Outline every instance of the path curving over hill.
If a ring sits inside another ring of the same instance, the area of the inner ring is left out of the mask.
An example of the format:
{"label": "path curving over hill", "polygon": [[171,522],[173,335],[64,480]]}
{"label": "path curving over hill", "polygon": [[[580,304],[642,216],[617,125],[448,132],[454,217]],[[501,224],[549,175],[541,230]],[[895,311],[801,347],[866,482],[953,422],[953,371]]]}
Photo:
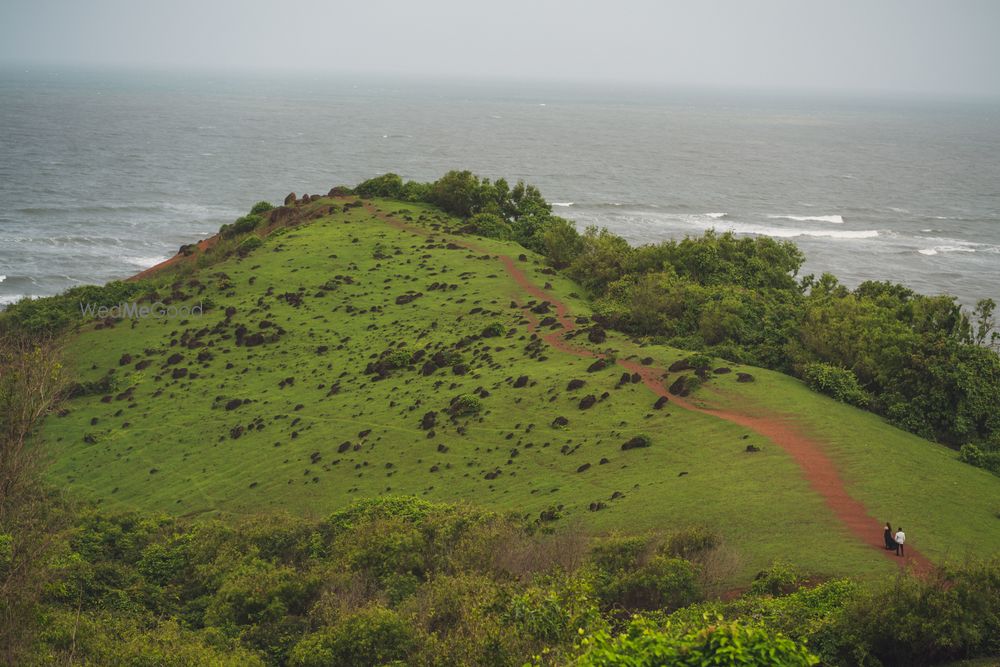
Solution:
{"label": "path curving over hill", "polygon": [[[658,396],[664,397],[680,408],[708,415],[734,423],[753,431],[782,448],[797,463],[810,487],[821,496],[837,518],[854,537],[904,567],[908,566],[919,573],[929,572],[934,566],[927,558],[907,544],[905,557],[896,557],[894,553],[884,549],[882,531],[883,522],[873,516],[862,503],[849,494],[835,464],[826,453],[823,444],[801,432],[793,423],[780,415],[756,414],[702,407],[680,397],[669,394],[663,381],[667,374],[664,369],[620,359],[615,362],[630,372],[639,374],[645,386]],[[567,305],[531,280],[509,255],[497,255],[510,277],[529,295],[549,303],[561,328],[545,332],[538,330],[536,318],[526,309],[525,314],[531,322],[529,328],[551,347],[576,356],[592,358],[605,356],[566,340],[565,334],[577,328],[575,318],[571,316]],[[366,208],[375,216],[394,227],[425,236],[431,234],[429,230],[408,224],[366,202]],[[465,239],[456,239],[456,243],[475,252],[487,252]]]}

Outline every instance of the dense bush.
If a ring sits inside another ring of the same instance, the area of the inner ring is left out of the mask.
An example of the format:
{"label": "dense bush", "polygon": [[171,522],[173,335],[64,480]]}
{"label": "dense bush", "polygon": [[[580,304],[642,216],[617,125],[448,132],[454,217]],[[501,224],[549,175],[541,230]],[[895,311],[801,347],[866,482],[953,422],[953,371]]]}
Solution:
{"label": "dense bush", "polygon": [[582,653],[573,664],[583,667],[660,667],[664,665],[700,667],[707,665],[777,665],[788,667],[816,665],[820,662],[806,647],[784,636],[770,632],[754,624],[727,622],[719,617],[714,619],[708,617],[700,627],[659,626],[648,620],[637,617],[623,634],[616,636],[601,632],[585,637],[581,642]]}
{"label": "dense bush", "polygon": [[26,298],[10,306],[0,314],[0,334],[23,336],[31,338],[58,335],[87,317],[85,310],[89,307],[95,310],[102,307],[110,307],[134,300],[150,291],[149,283],[138,281],[132,282],[114,281],[102,286],[82,286],[71,288],[59,295],[32,299]]}
{"label": "dense bush", "polygon": [[259,215],[267,212],[273,209],[274,207],[272,204],[266,201],[260,201],[253,205],[250,211],[250,215]]}
{"label": "dense bush", "polygon": [[870,399],[859,384],[856,377],[852,371],[825,363],[816,362],[806,364],[803,370],[803,378],[808,386],[815,391],[825,394],[839,401],[862,407],[867,406]]}

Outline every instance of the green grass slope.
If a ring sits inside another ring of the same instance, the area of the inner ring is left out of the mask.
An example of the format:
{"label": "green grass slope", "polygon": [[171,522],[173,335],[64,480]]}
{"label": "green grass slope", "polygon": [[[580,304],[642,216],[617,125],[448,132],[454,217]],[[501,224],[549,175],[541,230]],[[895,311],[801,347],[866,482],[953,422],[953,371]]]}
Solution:
{"label": "green grass slope", "polygon": [[[740,426],[671,405],[654,410],[655,397],[643,384],[621,383],[621,367],[589,372],[592,361],[555,350],[533,339],[522,307],[534,301],[507,273],[496,255],[522,256],[521,269],[584,318],[590,312],[578,286],[547,269],[540,258],[512,243],[476,238],[477,253],[453,244],[456,222],[424,205],[376,202],[428,231],[426,236],[391,226],[364,208],[341,209],[340,202],[323,198],[308,205],[338,211],[305,225],[271,235],[245,259],[235,258],[184,277],[174,290],[174,303],[209,305],[202,317],[90,323],[71,341],[67,354],[81,382],[95,382],[111,372],[113,389],[73,398],[62,415],[47,419],[42,433],[55,457],[48,475],[60,486],[101,503],[184,515],[237,514],[279,509],[322,516],[358,498],[390,493],[473,503],[584,526],[595,532],[704,525],[721,535],[732,557],[730,579],[741,582],[778,557],[820,574],[867,574],[892,568],[892,562],[850,537],[784,451]],[[1000,548],[1000,479],[955,461],[947,450],[883,424],[878,418],[811,393],[799,381],[755,369],[756,383],[738,385],[733,374],[712,379],[697,395],[718,405],[736,401],[790,414],[827,443],[854,495],[876,513],[902,524],[931,557],[994,553]],[[576,343],[626,356],[652,357],[663,367],[686,355],[679,350],[638,344],[611,333],[599,346],[578,337]],[[450,414],[454,398],[475,395],[481,407],[476,414]],[[651,447],[622,451],[621,444],[640,433],[650,436]],[[598,400],[587,410],[579,404],[589,394]],[[501,336],[480,335],[497,323]],[[583,380],[582,388],[568,390],[570,380]],[[758,444],[761,452],[746,453],[747,443]]]}

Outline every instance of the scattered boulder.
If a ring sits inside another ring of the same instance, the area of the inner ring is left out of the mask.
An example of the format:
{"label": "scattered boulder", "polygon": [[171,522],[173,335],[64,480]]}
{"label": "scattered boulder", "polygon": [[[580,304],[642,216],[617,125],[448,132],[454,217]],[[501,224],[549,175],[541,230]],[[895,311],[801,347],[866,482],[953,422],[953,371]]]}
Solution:
{"label": "scattered boulder", "polygon": [[573,379],[568,382],[567,389],[569,391],[574,391],[583,387],[587,383],[583,380],[577,379]]}
{"label": "scattered boulder", "polygon": [[587,372],[597,372],[603,370],[608,367],[608,363],[603,359],[597,359],[587,368]]}
{"label": "scattered boulder", "polygon": [[584,463],[578,467],[576,471],[577,473],[581,473],[586,471],[591,467],[591,463]]}
{"label": "scattered boulder", "polygon": [[624,451],[640,448],[647,448],[651,445],[651,441],[649,437],[645,435],[639,435],[630,439],[621,445],[621,450]]}
{"label": "scattered boulder", "polygon": [[605,342],[607,337],[606,331],[602,328],[596,325],[588,330],[587,338],[591,343],[600,344]]}
{"label": "scattered boulder", "polygon": [[584,410],[591,408],[597,401],[597,399],[594,395],[590,394],[582,398],[579,403],[579,409]]}
{"label": "scattered boulder", "polygon": [[753,453],[761,451],[760,448],[753,444],[748,444],[746,447],[745,451],[748,453]]}
{"label": "scattered boulder", "polygon": [[668,372],[677,372],[687,370],[691,370],[693,367],[688,363],[687,359],[683,359],[675,362],[671,364],[668,368]]}
{"label": "scattered boulder", "polygon": [[529,379],[527,375],[521,375],[514,381],[513,386],[515,388],[521,388],[525,387],[528,383]]}
{"label": "scattered boulder", "polygon": [[739,372],[737,375],[737,382],[744,383],[754,382],[754,376],[748,373],[743,372]]}
{"label": "scattered boulder", "polygon": [[562,416],[558,416],[553,420],[552,425],[554,427],[563,427],[567,426],[569,422],[567,418]]}

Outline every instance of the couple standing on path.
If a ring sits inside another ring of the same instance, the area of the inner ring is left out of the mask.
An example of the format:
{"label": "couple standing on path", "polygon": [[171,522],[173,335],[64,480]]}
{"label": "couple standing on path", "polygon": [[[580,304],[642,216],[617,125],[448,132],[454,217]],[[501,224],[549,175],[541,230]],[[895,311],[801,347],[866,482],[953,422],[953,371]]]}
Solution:
{"label": "couple standing on path", "polygon": [[895,550],[897,556],[901,556],[905,557],[904,549],[905,535],[901,527],[897,527],[897,532],[893,534],[890,524],[886,522],[884,532],[885,550]]}

